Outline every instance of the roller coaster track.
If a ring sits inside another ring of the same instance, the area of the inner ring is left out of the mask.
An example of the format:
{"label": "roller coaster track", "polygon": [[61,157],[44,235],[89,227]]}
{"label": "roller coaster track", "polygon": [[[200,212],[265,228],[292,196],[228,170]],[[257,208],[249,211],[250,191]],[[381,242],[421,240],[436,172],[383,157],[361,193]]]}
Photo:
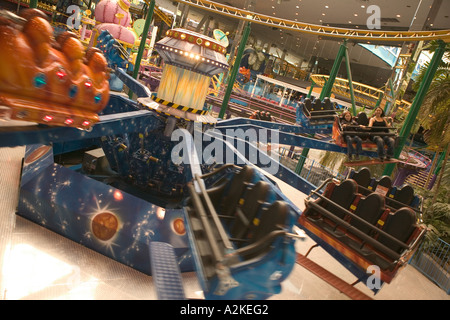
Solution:
{"label": "roller coaster track", "polygon": [[[163,12],[157,4],[155,4],[154,11],[154,12],[164,23],[170,27],[172,27],[173,19],[173,17]],[[150,3],[150,0],[144,0],[144,1],[149,7]]]}
{"label": "roller coaster track", "polygon": [[340,28],[318,25],[287,20],[261,14],[206,0],[174,0],[176,1],[191,6],[219,14],[268,26],[304,33],[335,38],[364,41],[394,41],[398,42],[409,41],[421,41],[436,40],[440,39],[450,43],[450,30],[414,31],[395,31],[367,30]]}
{"label": "roller coaster track", "polygon": [[[352,81],[353,89],[355,93],[355,101],[365,105],[374,107],[376,103],[380,96],[384,94],[384,90],[380,89],[360,83]],[[332,91],[336,94],[338,94],[346,97],[350,97],[349,80],[341,78],[336,78],[333,87]],[[329,75],[312,74],[309,79],[319,86],[324,86],[329,77]],[[411,103],[405,100],[398,101],[397,99],[396,104],[403,104],[409,107]]]}

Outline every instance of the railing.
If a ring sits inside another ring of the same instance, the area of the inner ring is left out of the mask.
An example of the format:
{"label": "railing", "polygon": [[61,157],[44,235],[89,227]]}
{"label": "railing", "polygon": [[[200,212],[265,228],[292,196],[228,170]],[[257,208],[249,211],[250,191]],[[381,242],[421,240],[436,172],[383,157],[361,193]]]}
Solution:
{"label": "railing", "polygon": [[325,180],[329,178],[335,178],[341,180],[345,178],[342,174],[329,168],[324,166],[317,161],[313,159],[306,158],[300,155],[300,157],[305,159],[304,165],[299,175],[304,178],[304,179],[312,184],[317,186]]}
{"label": "railing", "polygon": [[[341,180],[345,179],[345,176],[338,172],[322,165],[316,160],[304,157],[305,156],[296,154],[296,157],[293,159],[286,157],[290,150],[282,147],[279,152],[282,158],[284,158],[285,165],[306,180],[315,186],[319,186],[322,182],[329,178],[335,178]],[[303,167],[300,173],[298,171],[298,165],[302,160],[304,163]],[[296,165],[294,164],[294,160],[298,164]],[[294,153],[291,154],[294,155]]]}
{"label": "railing", "polygon": [[410,261],[411,266],[412,265],[441,288],[448,294],[450,294],[450,263],[449,259],[450,253],[450,245],[438,237],[438,240],[433,243],[423,242]]}

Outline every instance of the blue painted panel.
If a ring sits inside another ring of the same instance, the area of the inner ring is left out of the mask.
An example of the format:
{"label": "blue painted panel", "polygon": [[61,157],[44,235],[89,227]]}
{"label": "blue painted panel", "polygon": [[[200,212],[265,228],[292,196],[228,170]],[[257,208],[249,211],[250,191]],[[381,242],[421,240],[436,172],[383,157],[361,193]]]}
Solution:
{"label": "blue painted panel", "polygon": [[45,167],[22,185],[19,199],[18,214],[91,249],[147,274],[151,273],[148,246],[151,241],[169,242],[175,249],[176,256],[183,260],[182,271],[192,271],[193,267],[183,220],[183,213],[181,209],[165,209],[73,171],[57,164],[53,164]]}

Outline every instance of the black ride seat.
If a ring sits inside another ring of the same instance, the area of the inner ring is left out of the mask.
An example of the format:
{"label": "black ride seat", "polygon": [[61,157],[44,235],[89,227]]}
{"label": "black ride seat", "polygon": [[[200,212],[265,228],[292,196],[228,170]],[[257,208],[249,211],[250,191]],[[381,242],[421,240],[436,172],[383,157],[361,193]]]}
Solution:
{"label": "black ride seat", "polygon": [[[325,109],[324,103],[318,99],[315,99],[311,106],[309,121],[315,123],[323,123],[325,124],[334,123],[334,120],[336,113],[334,110],[329,110]],[[332,108],[331,101],[330,103],[330,104]]]}
{"label": "black ride seat", "polygon": [[267,241],[259,242],[274,231],[284,229],[286,226],[286,220],[290,210],[288,205],[283,201],[277,200],[267,207],[262,208],[260,216],[258,218],[251,226],[247,236],[249,240],[248,244],[249,245],[241,249],[251,248],[241,255],[246,260],[251,259],[267,252],[270,248],[275,238]]}
{"label": "black ride seat", "polygon": [[[356,118],[356,123],[357,121],[358,125],[367,126],[369,125],[369,119],[366,113],[364,112],[359,112]],[[357,135],[363,140],[365,140],[369,138],[369,134],[364,134],[364,132],[363,131],[359,131],[361,132]]]}
{"label": "black ride seat", "polygon": [[[393,199],[396,201],[408,206],[410,206],[413,201],[415,196],[414,194],[414,190],[411,186],[407,185],[405,185],[400,188],[397,189],[394,195]],[[402,205],[393,201],[389,202],[389,205],[396,209],[398,209],[403,206]]]}
{"label": "black ride seat", "polygon": [[366,113],[364,112],[359,112],[356,120],[359,125],[368,126],[369,124],[369,119]]}
{"label": "black ride seat", "polygon": [[[349,209],[353,201],[358,190],[358,185],[354,180],[348,179],[335,186],[332,193],[329,197],[330,200],[345,209]],[[324,201],[322,207],[323,207],[342,219],[345,217],[345,213],[337,207],[331,203]]]}
{"label": "black ride seat", "polygon": [[265,201],[269,193],[270,187],[269,183],[263,181],[259,181],[247,192],[239,205],[236,209],[236,213],[234,217],[234,221],[231,225],[230,236],[231,234],[231,240],[236,239],[242,239],[245,235],[254,219],[255,218],[260,207]]}
{"label": "black ride seat", "polygon": [[322,102],[318,99],[315,99],[312,104],[310,111],[312,112],[313,111],[319,111],[321,110],[321,106]]}
{"label": "black ride seat", "polygon": [[304,102],[303,103],[304,108],[303,108],[305,115],[309,117],[312,114],[310,114],[312,106],[312,102],[311,102],[310,98],[305,98]]}
{"label": "black ride seat", "polygon": [[334,107],[330,99],[330,98],[326,97],[328,98],[324,98],[323,103],[323,110],[333,111],[334,113]]}
{"label": "black ride seat", "polygon": [[255,173],[254,169],[250,166],[244,166],[239,172],[234,175],[227,189],[229,190],[224,192],[225,194],[216,201],[220,202],[216,205],[213,200],[213,203],[216,209],[221,215],[230,216],[234,214],[237,205],[239,201],[243,195],[248,185],[251,183]]}
{"label": "black ride seat", "polygon": [[[384,202],[384,198],[380,195],[376,193],[372,193],[366,197],[361,199],[360,200],[354,214],[374,226],[376,225],[381,216],[385,210]],[[350,224],[366,234],[371,234],[374,229],[366,225],[362,222],[354,218],[350,219]]]}
{"label": "black ride seat", "polygon": [[[389,215],[386,220],[382,229],[385,232],[404,243],[406,243],[417,226],[416,223],[416,217],[414,212],[411,208],[404,207]],[[377,240],[382,243],[396,252],[400,253],[405,249],[393,241],[385,236],[380,234]]]}
{"label": "black ride seat", "polygon": [[370,169],[366,167],[364,167],[359,170],[355,172],[354,170],[349,177],[349,178],[354,180],[357,182],[358,186],[360,186],[364,188],[368,188],[369,185],[372,180]]}
{"label": "black ride seat", "polygon": [[321,228],[333,233],[335,233],[338,223],[336,223],[330,215],[333,215],[340,219],[344,219],[346,215],[345,210],[349,210],[357,194],[358,187],[355,181],[350,179],[342,181],[339,185],[331,184],[329,186],[331,191],[325,191],[323,196],[327,199],[319,198],[317,201],[306,203],[306,209],[303,213],[308,220]]}
{"label": "black ride seat", "polygon": [[382,189],[387,189],[387,191],[386,196],[390,190],[392,186],[392,180],[389,176],[385,175],[386,176],[383,176],[378,179],[373,179],[371,183],[368,187],[368,189],[372,192],[376,191],[379,186],[382,187],[384,188]]}

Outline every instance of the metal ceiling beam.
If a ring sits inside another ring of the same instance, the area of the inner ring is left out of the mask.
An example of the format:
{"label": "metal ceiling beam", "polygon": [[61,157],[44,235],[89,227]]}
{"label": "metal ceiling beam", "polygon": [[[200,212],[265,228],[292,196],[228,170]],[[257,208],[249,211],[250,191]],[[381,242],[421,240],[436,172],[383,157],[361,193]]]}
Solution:
{"label": "metal ceiling beam", "polygon": [[278,28],[304,33],[335,38],[364,41],[391,41],[395,42],[412,41],[444,40],[446,42],[450,42],[450,30],[418,31],[394,31],[368,30],[341,28],[318,25],[287,20],[261,14],[206,0],[174,0],[176,1],[191,6],[230,17]]}

